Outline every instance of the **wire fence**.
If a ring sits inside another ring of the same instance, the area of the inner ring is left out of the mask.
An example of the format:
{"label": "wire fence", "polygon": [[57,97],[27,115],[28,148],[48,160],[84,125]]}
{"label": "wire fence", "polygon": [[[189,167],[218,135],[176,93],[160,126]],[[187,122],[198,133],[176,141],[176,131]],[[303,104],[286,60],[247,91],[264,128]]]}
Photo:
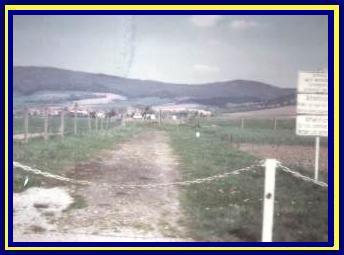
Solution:
{"label": "wire fence", "polygon": [[14,135],[13,138],[16,140],[23,140],[28,143],[29,138],[39,137],[43,137],[47,140],[50,136],[59,136],[83,134],[93,131],[94,132],[108,130],[117,126],[121,125],[121,120],[117,118],[92,118],[89,116],[87,117],[73,116],[66,114],[62,114],[59,116],[32,116],[25,114],[26,115],[14,117],[13,127],[14,127],[13,131]]}

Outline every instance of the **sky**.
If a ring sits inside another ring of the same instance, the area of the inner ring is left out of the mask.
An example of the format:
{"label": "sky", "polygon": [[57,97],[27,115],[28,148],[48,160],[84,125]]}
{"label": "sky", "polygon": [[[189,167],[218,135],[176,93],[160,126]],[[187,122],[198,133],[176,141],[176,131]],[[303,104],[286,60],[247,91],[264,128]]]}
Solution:
{"label": "sky", "polygon": [[108,74],[132,78],[156,80],[175,83],[199,84],[209,82],[242,79],[255,80],[282,87],[296,87],[297,73],[301,70],[310,71],[327,69],[328,59],[328,45],[327,16],[319,16],[245,15],[195,15],[154,15],[150,16],[98,15],[87,16],[81,15],[39,15],[35,16],[23,15],[15,15],[14,20],[14,65],[27,66],[47,66],[87,72]]}

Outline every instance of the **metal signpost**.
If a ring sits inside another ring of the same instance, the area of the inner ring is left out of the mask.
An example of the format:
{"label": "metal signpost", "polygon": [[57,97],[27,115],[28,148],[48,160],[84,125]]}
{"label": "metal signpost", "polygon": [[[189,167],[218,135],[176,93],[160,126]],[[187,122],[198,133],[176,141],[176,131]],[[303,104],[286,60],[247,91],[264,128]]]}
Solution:
{"label": "metal signpost", "polygon": [[296,134],[302,136],[315,136],[315,168],[314,179],[318,181],[319,165],[319,155],[320,137],[328,137],[328,76],[327,72],[299,72],[298,83],[297,108]]}

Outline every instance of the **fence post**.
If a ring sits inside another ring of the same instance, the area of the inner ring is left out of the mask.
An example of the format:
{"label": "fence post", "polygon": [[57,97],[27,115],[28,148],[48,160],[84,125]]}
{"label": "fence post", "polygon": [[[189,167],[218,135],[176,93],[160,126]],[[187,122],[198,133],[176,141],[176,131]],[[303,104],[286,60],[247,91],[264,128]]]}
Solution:
{"label": "fence post", "polygon": [[64,136],[64,117],[65,113],[63,109],[60,114],[61,119],[60,120],[60,134],[63,139]]}
{"label": "fence post", "polygon": [[47,141],[48,139],[48,108],[45,108],[44,124],[44,140]]}
{"label": "fence post", "polygon": [[91,117],[89,113],[88,116],[88,125],[89,133],[92,129],[91,122]]}
{"label": "fence post", "polygon": [[274,118],[274,130],[278,129],[277,128],[277,118]]}
{"label": "fence post", "polygon": [[74,133],[76,136],[77,132],[77,114],[75,109],[74,116]]}
{"label": "fence post", "polygon": [[273,227],[274,205],[275,182],[275,177],[276,167],[277,163],[275,159],[266,159],[265,164],[265,170],[264,193],[263,215],[262,234],[262,242],[272,242],[273,232]]}
{"label": "fence post", "polygon": [[241,118],[241,129],[244,129],[245,124],[244,123],[244,118]]}
{"label": "fence post", "polygon": [[28,109],[29,108],[25,107],[24,112],[24,140],[26,144],[28,141],[28,136],[29,122]]}
{"label": "fence post", "polygon": [[103,130],[103,116],[101,119],[101,130]]}
{"label": "fence post", "polygon": [[109,117],[106,118],[105,128],[108,129],[109,127]]}
{"label": "fence post", "polygon": [[319,152],[320,142],[320,138],[318,135],[315,139],[315,167],[314,178],[317,182],[318,179],[319,173]]}
{"label": "fence post", "polygon": [[159,109],[159,127],[161,124],[161,109]]}
{"label": "fence post", "polygon": [[98,118],[99,117],[95,116],[95,125],[96,133],[98,130]]}

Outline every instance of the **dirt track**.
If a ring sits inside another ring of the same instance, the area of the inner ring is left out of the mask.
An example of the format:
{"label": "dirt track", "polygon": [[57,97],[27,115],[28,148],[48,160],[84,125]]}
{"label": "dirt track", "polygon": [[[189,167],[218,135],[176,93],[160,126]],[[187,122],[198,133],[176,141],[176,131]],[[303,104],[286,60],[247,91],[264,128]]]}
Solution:
{"label": "dirt track", "polygon": [[[259,157],[264,158],[275,158],[285,164],[289,166],[300,166],[312,172],[314,167],[314,160],[315,156],[314,146],[288,145],[277,145],[255,144],[240,144],[240,150],[244,151]],[[319,165],[320,171],[327,172],[328,168],[328,149],[325,147],[320,147],[320,159]]]}
{"label": "dirt track", "polygon": [[[78,241],[82,240],[93,241],[186,241],[183,236],[184,229],[179,222],[182,216],[178,198],[178,189],[173,186],[145,189],[140,188],[130,189],[116,187],[116,184],[139,184],[172,182],[178,180],[177,161],[169,146],[168,136],[163,132],[155,131],[140,134],[125,143],[119,145],[113,150],[104,152],[92,161],[77,165],[67,171],[66,175],[73,178],[91,181],[93,184],[89,186],[68,186],[67,191],[74,199],[76,204],[81,203],[83,208],[75,209],[68,209],[57,218],[53,214],[41,213],[52,226],[52,230],[40,229],[39,233],[28,229],[24,232],[18,230],[14,241]],[[42,211],[46,209],[38,208]]]}

